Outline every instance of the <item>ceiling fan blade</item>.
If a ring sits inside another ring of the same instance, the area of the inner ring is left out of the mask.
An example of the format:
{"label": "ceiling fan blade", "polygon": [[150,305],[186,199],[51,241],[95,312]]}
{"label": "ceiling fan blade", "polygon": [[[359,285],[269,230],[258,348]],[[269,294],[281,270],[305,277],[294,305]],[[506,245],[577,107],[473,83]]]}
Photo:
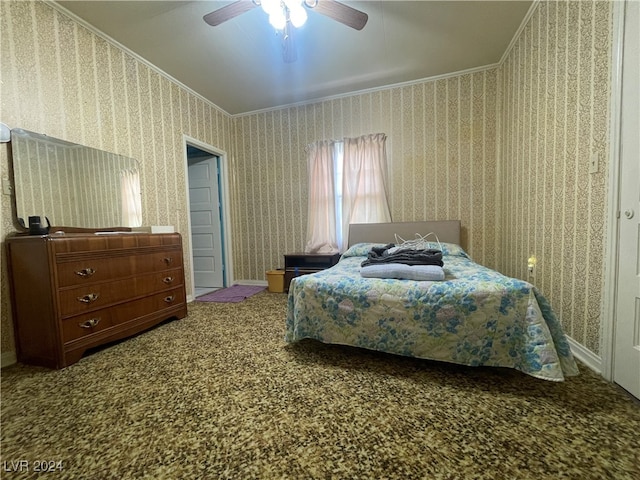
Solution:
{"label": "ceiling fan blade", "polygon": [[238,0],[234,2],[218,9],[205,15],[203,18],[205,22],[212,26],[216,26],[257,7],[257,6],[252,0]]}
{"label": "ceiling fan blade", "polygon": [[353,8],[335,0],[317,0],[317,5],[312,7],[313,11],[329,17],[348,26],[357,30],[362,30],[368,21],[368,14]]}

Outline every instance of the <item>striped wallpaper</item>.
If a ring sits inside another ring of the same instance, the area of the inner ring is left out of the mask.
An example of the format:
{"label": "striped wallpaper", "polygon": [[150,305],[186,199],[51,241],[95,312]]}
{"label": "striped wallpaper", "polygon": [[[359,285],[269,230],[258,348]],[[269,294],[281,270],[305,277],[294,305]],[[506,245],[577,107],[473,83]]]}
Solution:
{"label": "striped wallpaper", "polygon": [[[185,179],[185,135],[225,151],[232,151],[232,120],[230,116],[209,102],[171,80],[165,75],[90,31],[52,6],[42,2],[0,1],[0,121],[12,127],[18,127],[133,158],[141,164],[143,225],[174,225],[177,231],[186,231],[188,218]],[[0,347],[3,354],[14,350],[6,269],[2,248],[1,317]],[[3,238],[13,230],[11,198],[3,194],[0,203],[2,215],[0,227]],[[0,144],[0,176],[8,178],[8,144]],[[190,260],[185,258],[186,268],[190,270]],[[183,241],[188,245],[189,239],[183,236]]]}
{"label": "striped wallpaper", "polygon": [[243,233],[235,237],[236,262],[234,266],[237,278],[264,278],[264,271],[283,265],[283,254],[303,250],[306,236],[307,182],[305,146],[317,140],[355,137],[370,133],[386,133],[388,162],[390,173],[390,207],[393,221],[462,219],[463,243],[473,257],[485,264],[496,267],[497,225],[496,97],[497,75],[495,68],[472,73],[324,101],[310,105],[298,106],[234,118],[236,141],[235,150],[238,196],[234,210],[243,221],[239,227]]}
{"label": "striped wallpaper", "polygon": [[[499,188],[501,209],[499,265],[502,273],[531,280],[549,299],[560,319],[567,334],[596,354],[600,351],[600,324],[603,295],[607,186],[608,182],[610,71],[612,40],[612,3],[603,1],[582,1],[578,2],[542,2],[538,8],[498,72],[501,95],[501,128],[500,137],[501,159]],[[534,278],[529,278],[526,271],[527,259],[532,254],[538,259]],[[588,173],[591,155],[599,156],[598,173]]]}
{"label": "striped wallpaper", "polygon": [[[233,117],[53,8],[40,2],[0,1],[0,122],[138,159],[142,170],[143,224],[174,225],[181,232],[187,227],[183,134],[227,152],[234,279],[265,280],[265,271],[283,265],[283,254],[301,250],[305,243],[307,188],[305,146],[314,141],[385,132],[390,172],[390,202],[393,221],[460,218],[463,224],[463,245],[476,261],[526,279],[526,259],[534,253],[539,259],[534,283],[549,297],[569,334],[596,354],[599,350],[608,141],[608,106],[611,39],[611,7],[609,1],[542,2],[500,66],[302,105]],[[8,313],[8,284],[3,266],[1,352],[13,352],[12,328]],[[2,196],[2,237],[12,230],[10,197]],[[600,172],[589,175],[586,161],[593,151],[600,154]],[[6,145],[0,145],[0,175],[7,177],[8,151]]]}

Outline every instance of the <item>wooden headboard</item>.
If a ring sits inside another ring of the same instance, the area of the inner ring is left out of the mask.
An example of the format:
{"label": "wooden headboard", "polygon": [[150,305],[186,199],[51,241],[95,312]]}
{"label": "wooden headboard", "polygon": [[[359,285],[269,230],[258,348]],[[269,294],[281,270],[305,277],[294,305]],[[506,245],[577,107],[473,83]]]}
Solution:
{"label": "wooden headboard", "polygon": [[[416,239],[416,233],[424,236],[431,232],[436,234],[440,242],[460,244],[460,220],[446,220],[444,221],[432,221],[410,222],[355,224],[349,224],[349,235],[348,240],[349,246],[359,243],[367,242],[388,244],[396,241],[395,236],[396,234],[406,240]],[[430,235],[429,241],[435,241],[434,237]]]}

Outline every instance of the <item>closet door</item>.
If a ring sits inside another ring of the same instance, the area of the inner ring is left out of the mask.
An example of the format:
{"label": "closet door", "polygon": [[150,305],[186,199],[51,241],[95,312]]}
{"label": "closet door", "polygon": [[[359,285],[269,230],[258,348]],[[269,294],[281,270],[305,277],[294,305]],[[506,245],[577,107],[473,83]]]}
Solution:
{"label": "closet door", "polygon": [[628,1],[626,4],[623,59],[620,167],[620,202],[619,239],[614,358],[614,381],[640,399],[640,187],[640,101],[640,2]]}

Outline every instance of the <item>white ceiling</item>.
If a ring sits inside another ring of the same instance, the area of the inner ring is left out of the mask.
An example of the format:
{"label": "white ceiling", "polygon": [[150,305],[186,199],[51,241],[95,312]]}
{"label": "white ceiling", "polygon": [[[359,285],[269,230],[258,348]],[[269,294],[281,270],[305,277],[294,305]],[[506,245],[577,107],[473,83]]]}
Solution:
{"label": "white ceiling", "polygon": [[81,1],[56,2],[229,113],[237,114],[418,80],[498,63],[532,5],[531,0],[473,1],[348,1],[342,2],[368,14],[370,20],[362,30],[358,31],[311,10],[306,24],[296,32],[297,61],[289,64],[283,61],[280,36],[275,33],[262,9],[256,8],[213,28],[203,21],[204,15],[232,2],[208,1]]}

